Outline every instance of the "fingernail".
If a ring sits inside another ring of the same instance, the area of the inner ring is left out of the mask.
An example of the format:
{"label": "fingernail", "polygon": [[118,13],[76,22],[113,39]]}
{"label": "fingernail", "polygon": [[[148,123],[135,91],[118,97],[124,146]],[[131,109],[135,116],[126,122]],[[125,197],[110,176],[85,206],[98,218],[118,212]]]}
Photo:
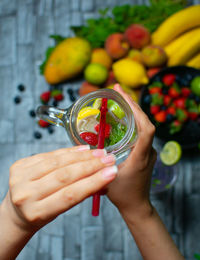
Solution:
{"label": "fingernail", "polygon": [[107,151],[104,149],[97,149],[93,151],[92,154],[96,157],[102,157],[107,155]]}
{"label": "fingernail", "polygon": [[116,161],[116,159],[114,155],[112,154],[110,154],[106,156],[102,158],[101,157],[101,161],[105,164],[110,164]]}
{"label": "fingernail", "polygon": [[90,150],[90,146],[88,145],[81,145],[79,146],[78,146],[77,150],[80,151]]}
{"label": "fingernail", "polygon": [[103,178],[107,179],[111,179],[112,178],[117,174],[118,170],[117,166],[116,165],[109,167],[105,168],[102,172]]}

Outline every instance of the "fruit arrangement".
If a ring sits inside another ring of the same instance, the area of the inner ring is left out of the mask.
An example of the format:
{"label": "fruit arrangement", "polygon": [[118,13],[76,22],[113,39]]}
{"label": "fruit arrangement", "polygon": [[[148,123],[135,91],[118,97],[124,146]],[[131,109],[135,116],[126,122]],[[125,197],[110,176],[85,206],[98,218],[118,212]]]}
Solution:
{"label": "fruit arrangement", "polygon": [[175,67],[167,68],[161,71],[152,78],[148,86],[144,90],[141,97],[141,105],[143,109],[148,115],[151,120],[157,127],[157,135],[167,140],[176,139],[181,143],[185,143],[193,145],[196,141],[196,145],[200,140],[200,71],[184,66],[180,67]]}

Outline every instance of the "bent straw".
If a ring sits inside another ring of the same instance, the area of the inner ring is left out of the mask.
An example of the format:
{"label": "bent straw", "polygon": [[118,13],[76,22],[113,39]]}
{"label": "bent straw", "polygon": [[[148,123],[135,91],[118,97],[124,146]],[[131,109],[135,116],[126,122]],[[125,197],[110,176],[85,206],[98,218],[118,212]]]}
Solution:
{"label": "bent straw", "polygon": [[[106,119],[107,107],[107,99],[103,97],[100,112],[100,123],[99,130],[98,143],[97,147],[98,149],[102,149],[104,148],[105,134]],[[97,192],[97,193],[93,195],[92,211],[92,215],[94,216],[98,216],[99,215],[100,203],[100,192]]]}

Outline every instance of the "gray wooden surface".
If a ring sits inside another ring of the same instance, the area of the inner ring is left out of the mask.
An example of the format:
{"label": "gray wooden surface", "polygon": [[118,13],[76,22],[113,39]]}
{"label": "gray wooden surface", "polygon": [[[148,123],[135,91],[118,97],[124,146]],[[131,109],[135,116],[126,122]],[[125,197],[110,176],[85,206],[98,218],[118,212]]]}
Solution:
{"label": "gray wooden surface", "polygon": [[[0,138],[0,202],[4,197],[8,188],[9,167],[17,159],[36,153],[53,150],[62,147],[71,146],[63,129],[58,128],[55,134],[49,135],[44,130],[42,140],[35,140],[32,132],[38,128],[34,120],[29,117],[28,112],[31,108],[36,108],[39,103],[38,99],[40,92],[49,89],[43,77],[39,75],[38,66],[42,61],[46,47],[54,43],[47,36],[51,34],[57,34],[72,35],[69,29],[69,25],[79,25],[87,18],[96,16],[98,9],[124,3],[148,3],[148,0],[128,0],[42,0],[0,0]],[[34,236],[17,258],[19,260],[80,260],[121,260],[142,259],[138,250],[125,224],[114,206],[107,199],[103,197],[100,217],[96,218],[91,217],[91,199],[88,199],[68,212],[60,216],[54,221],[45,227]],[[174,188],[158,196],[152,197],[152,201],[176,243],[187,260],[192,260],[194,253],[200,253],[200,162],[198,154],[190,154],[184,158],[178,166],[179,177]],[[13,103],[13,97],[18,93],[17,86],[20,82],[26,86],[26,91],[21,94],[23,102],[15,107]],[[66,107],[71,104],[67,97],[60,106]],[[78,90],[80,82],[67,84]],[[200,1],[193,1],[194,4],[200,3]]]}

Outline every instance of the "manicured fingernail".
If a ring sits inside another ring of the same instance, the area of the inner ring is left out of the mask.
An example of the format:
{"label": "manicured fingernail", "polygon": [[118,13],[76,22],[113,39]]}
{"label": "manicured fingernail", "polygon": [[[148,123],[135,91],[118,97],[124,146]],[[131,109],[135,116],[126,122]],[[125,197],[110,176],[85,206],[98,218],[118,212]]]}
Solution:
{"label": "manicured fingernail", "polygon": [[106,156],[102,158],[101,157],[101,161],[105,164],[110,164],[116,161],[116,159],[114,155],[112,154],[110,154]]}
{"label": "manicured fingernail", "polygon": [[90,146],[88,145],[81,145],[79,146],[78,146],[77,150],[80,151],[90,150]]}
{"label": "manicured fingernail", "polygon": [[93,151],[92,154],[96,157],[102,157],[107,155],[107,151],[104,149],[97,149]]}
{"label": "manicured fingernail", "polygon": [[107,179],[111,179],[112,178],[117,174],[118,170],[117,166],[116,165],[109,167],[105,168],[102,172],[103,178]]}

